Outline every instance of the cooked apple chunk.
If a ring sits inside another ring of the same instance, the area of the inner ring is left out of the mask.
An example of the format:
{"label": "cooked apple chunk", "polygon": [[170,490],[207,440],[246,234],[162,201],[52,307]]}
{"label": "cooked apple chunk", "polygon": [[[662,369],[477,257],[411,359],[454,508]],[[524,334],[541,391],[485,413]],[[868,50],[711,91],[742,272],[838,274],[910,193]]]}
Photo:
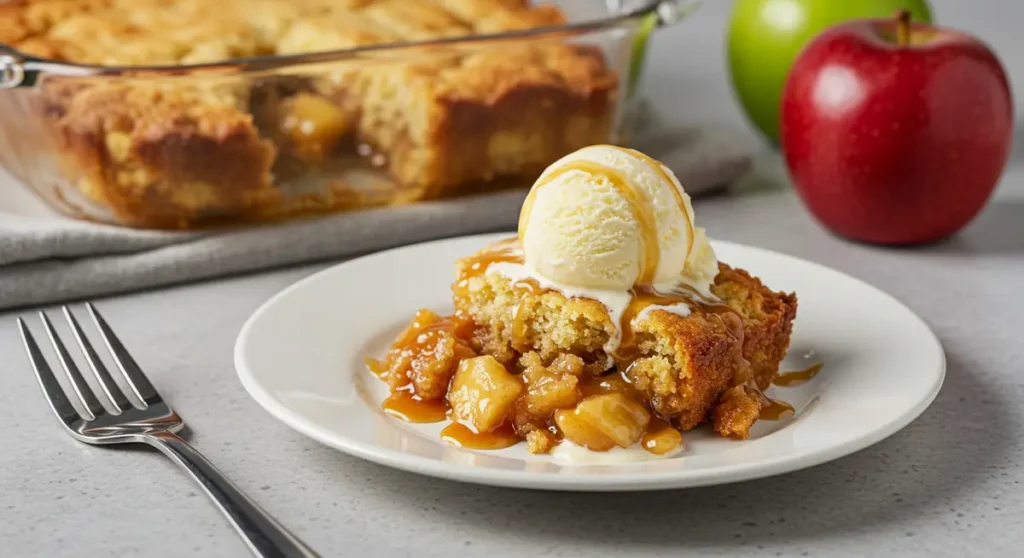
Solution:
{"label": "cooked apple chunk", "polygon": [[436,400],[444,398],[449,383],[460,361],[476,355],[460,336],[461,329],[468,326],[453,317],[441,317],[429,310],[423,309],[418,312],[410,323],[399,335],[386,356],[384,365],[387,369],[387,381],[394,392],[411,384],[415,394],[424,400]]}
{"label": "cooked apple chunk", "polygon": [[549,453],[551,449],[557,445],[558,441],[552,433],[545,429],[531,430],[526,436],[527,446],[528,451],[533,454],[542,454]]}
{"label": "cooked apple chunk", "polygon": [[550,366],[545,367],[536,352],[526,353],[519,361],[524,368],[522,377],[526,385],[526,392],[519,400],[520,410],[532,418],[543,419],[549,417],[556,409],[571,407],[578,402],[577,384],[583,372],[583,360],[576,355],[566,354],[558,356]]}
{"label": "cooked apple chunk", "polygon": [[566,440],[594,451],[606,451],[615,446],[615,442],[588,422],[580,418],[573,409],[562,409],[557,411],[554,416],[556,425]]}
{"label": "cooked apple chunk", "polygon": [[448,392],[448,400],[455,420],[471,425],[479,432],[490,432],[509,419],[514,402],[523,389],[521,381],[507,371],[505,367],[490,355],[466,359],[460,362]]}
{"label": "cooked apple chunk", "polygon": [[304,163],[313,164],[321,163],[337,145],[341,139],[349,130],[351,124],[343,111],[325,98],[305,93],[300,93],[282,102],[280,109],[282,116],[280,123],[280,131],[290,139],[295,156]]}
{"label": "cooked apple chunk", "polygon": [[587,397],[573,409],[563,409],[556,412],[555,417],[556,423],[567,440],[595,451],[606,451],[617,445],[625,448],[637,442],[643,435],[650,420],[650,413],[641,405],[631,400],[621,393],[609,393]]}

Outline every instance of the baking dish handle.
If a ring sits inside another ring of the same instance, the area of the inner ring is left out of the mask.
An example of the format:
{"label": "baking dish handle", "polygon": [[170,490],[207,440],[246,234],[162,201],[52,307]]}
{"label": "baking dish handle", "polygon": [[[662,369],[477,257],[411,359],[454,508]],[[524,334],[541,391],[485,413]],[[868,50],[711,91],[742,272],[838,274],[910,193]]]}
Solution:
{"label": "baking dish handle", "polygon": [[[45,61],[26,56],[0,43],[0,90],[31,86],[35,84],[40,72],[45,70],[48,65]],[[654,8],[652,21],[654,27],[662,27],[672,25],[684,18],[695,10],[700,5],[700,0],[658,0]],[[92,74],[91,70],[68,72],[75,74]]]}
{"label": "baking dish handle", "polygon": [[0,90],[34,86],[42,75],[83,76],[96,75],[102,73],[102,69],[96,67],[80,66],[42,59],[25,55],[5,45],[0,42]]}
{"label": "baking dish handle", "polygon": [[26,82],[25,59],[14,51],[0,45],[0,90],[18,87]]}
{"label": "baking dish handle", "polygon": [[662,0],[658,2],[654,12],[657,19],[657,25],[661,27],[673,25],[691,14],[700,4],[700,0]]}

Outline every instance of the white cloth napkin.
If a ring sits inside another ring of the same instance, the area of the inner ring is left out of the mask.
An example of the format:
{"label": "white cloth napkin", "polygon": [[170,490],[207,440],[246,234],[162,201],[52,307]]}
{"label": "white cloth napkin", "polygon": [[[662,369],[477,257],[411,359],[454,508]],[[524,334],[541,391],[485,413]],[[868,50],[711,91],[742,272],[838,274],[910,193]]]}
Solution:
{"label": "white cloth napkin", "polygon": [[[27,199],[26,188],[5,174],[0,174],[0,309],[71,300],[312,261],[347,257],[404,244],[467,234],[515,229],[525,189],[460,199],[361,211],[288,223],[214,232],[170,232],[137,230],[76,221],[31,207],[37,202]],[[648,132],[634,142],[635,147],[663,161],[677,174],[689,193],[696,195],[739,178],[750,169],[750,149],[735,133],[702,129],[660,130],[647,125]]]}

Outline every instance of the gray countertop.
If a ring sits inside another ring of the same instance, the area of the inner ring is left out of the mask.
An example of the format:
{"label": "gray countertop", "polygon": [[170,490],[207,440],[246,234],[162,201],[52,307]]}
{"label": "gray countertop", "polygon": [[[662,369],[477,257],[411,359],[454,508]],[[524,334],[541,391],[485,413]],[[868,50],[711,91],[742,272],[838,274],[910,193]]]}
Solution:
{"label": "gray countertop", "polygon": [[[713,236],[787,252],[858,276],[901,299],[932,326],[945,346],[949,367],[945,386],[933,405],[914,423],[882,443],[836,462],[775,478],[717,487],[638,494],[543,493],[465,485],[402,473],[351,458],[305,438],[268,416],[243,392],[232,367],[232,343],[242,323],[270,295],[328,263],[100,300],[107,318],[191,428],[191,441],[263,506],[326,556],[452,556],[622,556],[672,555],[715,556],[1011,556],[1024,542],[1024,340],[1019,323],[1024,301],[1024,153],[1018,148],[993,202],[969,228],[952,240],[916,249],[884,249],[844,242],[820,230],[788,189],[777,155],[764,148],[755,174],[725,194],[697,201],[696,212]],[[105,451],[76,443],[58,428],[26,363],[11,313],[0,316],[0,554],[7,556],[246,556],[246,551],[222,517],[171,463],[151,450]],[[744,129],[729,92],[720,49],[728,3],[709,1],[699,16],[658,36],[646,89],[666,119],[677,124],[710,123]],[[935,2],[940,20],[982,35],[996,47],[1017,83],[1024,83],[1024,45],[1013,22],[1024,21],[1024,7],[1015,2]]]}

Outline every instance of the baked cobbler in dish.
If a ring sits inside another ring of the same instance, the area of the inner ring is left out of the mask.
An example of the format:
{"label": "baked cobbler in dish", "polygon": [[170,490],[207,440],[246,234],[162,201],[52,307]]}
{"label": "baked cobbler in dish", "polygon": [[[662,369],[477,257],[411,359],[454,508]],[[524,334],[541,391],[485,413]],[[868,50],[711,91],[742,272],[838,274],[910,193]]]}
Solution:
{"label": "baked cobbler in dish", "polygon": [[[111,210],[120,222],[145,227],[184,228],[227,220],[263,219],[286,212],[391,204],[474,191],[498,180],[531,180],[558,157],[592,143],[609,141],[616,113],[619,80],[599,47],[554,40],[512,40],[479,46],[434,44],[393,54],[371,51],[323,64],[311,63],[259,75],[189,69],[174,75],[134,69],[115,76],[49,77],[35,103],[50,128],[65,170],[83,197]],[[565,17],[557,7],[517,0],[16,0],[0,5],[0,41],[28,54],[58,61],[109,66],[176,66],[493,34],[565,24]],[[318,195],[298,196],[304,188]]]}

